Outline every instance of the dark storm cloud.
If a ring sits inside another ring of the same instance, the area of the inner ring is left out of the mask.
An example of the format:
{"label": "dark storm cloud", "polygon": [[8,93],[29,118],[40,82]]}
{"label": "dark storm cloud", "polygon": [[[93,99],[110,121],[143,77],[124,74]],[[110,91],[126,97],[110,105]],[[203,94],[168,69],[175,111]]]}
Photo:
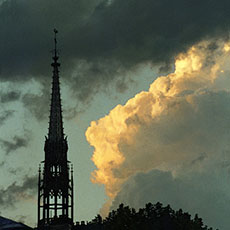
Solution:
{"label": "dark storm cloud", "polygon": [[37,186],[37,176],[33,176],[29,177],[25,177],[22,184],[20,185],[19,185],[15,182],[10,185],[6,188],[0,190],[0,203],[1,207],[9,208],[10,207],[14,207],[16,202],[21,200],[25,200],[30,198],[34,195],[36,194]]}
{"label": "dark storm cloud", "polygon": [[230,3],[227,1],[207,0],[201,1],[191,1],[177,0],[173,1],[167,0],[142,0],[144,1],[132,0],[123,1],[121,0],[115,0],[109,7],[104,3],[96,8],[91,18],[89,24],[84,28],[90,36],[86,37],[89,41],[93,38],[90,49],[95,57],[101,56],[106,58],[111,57],[120,61],[125,65],[134,65],[141,62],[148,61],[155,63],[167,63],[171,61],[175,55],[186,50],[191,45],[202,39],[212,36],[222,36],[228,32],[230,20],[229,7]]}
{"label": "dark storm cloud", "polygon": [[12,116],[15,111],[11,110],[7,110],[0,113],[0,126],[4,124],[6,120]]}
{"label": "dark storm cloud", "polygon": [[[71,84],[74,88],[79,99],[85,102],[89,96],[98,91],[100,87],[106,85],[115,79],[119,72],[132,68],[140,63],[147,62],[168,66],[175,55],[186,50],[191,45],[202,39],[212,37],[227,36],[230,22],[230,2],[226,0],[219,1],[215,0],[191,1],[177,0],[173,1],[169,0],[116,0],[112,1],[94,0],[80,0],[76,1],[66,0],[52,1],[38,0],[33,1],[21,0],[9,0],[0,5],[0,70],[1,78],[5,80],[24,80],[35,74],[39,79],[50,72],[49,64],[50,58],[48,52],[52,46],[52,28],[57,27],[60,31],[60,46],[63,63],[62,70],[62,75],[71,80]],[[85,74],[78,73],[80,64],[83,59],[86,70]]]}
{"label": "dark storm cloud", "polygon": [[[111,62],[107,60],[96,60],[89,62],[81,60],[76,64],[74,72],[71,79],[72,88],[74,89],[73,93],[79,100],[85,104],[89,103],[92,98],[101,88],[102,84],[105,86],[112,82],[117,81],[119,82],[123,80],[122,79],[121,74],[123,73],[124,69],[121,65],[121,64],[117,62],[113,62],[113,64],[111,64]],[[105,90],[106,92],[106,89],[102,89]],[[116,75],[116,80],[115,78]]]}
{"label": "dark storm cloud", "polygon": [[1,62],[0,69],[1,76],[7,80],[23,80],[31,75],[45,75],[49,70],[50,57],[49,52],[53,48],[52,37],[52,31],[55,26],[61,31],[62,31],[60,39],[67,52],[67,57],[73,58],[73,52],[70,52],[75,43],[69,45],[69,39],[74,38],[73,42],[77,36],[79,27],[90,13],[98,1],[96,0],[81,0],[77,1],[65,0],[61,0],[57,1],[53,0],[49,1],[41,0],[30,1],[24,0],[7,0],[0,7],[0,29],[1,33],[0,40],[0,58]]}
{"label": "dark storm cloud", "polygon": [[21,93],[17,91],[10,91],[6,93],[2,93],[0,96],[0,102],[2,103],[6,103],[15,101],[19,99],[20,99]]}
{"label": "dark storm cloud", "polygon": [[26,136],[26,137],[15,136],[11,139],[13,140],[6,140],[0,139],[0,144],[5,150],[6,154],[8,154],[12,152],[17,150],[18,149],[23,147],[27,147],[30,139]]}

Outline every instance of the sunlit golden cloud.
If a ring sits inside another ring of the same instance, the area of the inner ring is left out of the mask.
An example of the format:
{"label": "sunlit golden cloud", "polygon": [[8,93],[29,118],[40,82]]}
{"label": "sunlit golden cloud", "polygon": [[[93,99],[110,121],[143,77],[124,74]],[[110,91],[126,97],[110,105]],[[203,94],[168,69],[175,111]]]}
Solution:
{"label": "sunlit golden cloud", "polygon": [[[228,70],[228,65],[230,46],[226,43],[219,41],[215,43],[206,41],[198,44],[190,48],[187,53],[179,54],[175,60],[175,72],[165,76],[160,76],[150,85],[149,90],[138,93],[135,97],[127,101],[124,106],[119,105],[112,109],[108,115],[102,118],[97,121],[93,121],[86,132],[86,137],[89,143],[94,147],[94,151],[92,159],[97,168],[92,175],[92,182],[105,185],[107,195],[110,197],[110,203],[120,190],[123,183],[138,172],[147,172],[153,169],[176,169],[175,165],[181,162],[191,161],[198,156],[192,155],[190,150],[184,151],[182,146],[177,139],[169,141],[166,136],[167,143],[160,143],[160,134],[159,130],[168,126],[170,135],[170,127],[173,122],[175,126],[179,122],[183,122],[184,117],[190,114],[195,114],[190,118],[196,120],[197,102],[197,96],[206,95],[206,91],[210,90],[214,92],[220,90],[228,90],[227,86],[223,83],[226,79],[225,70]],[[194,135],[200,138],[198,131],[194,130],[190,136],[181,137],[181,141],[188,146],[192,143],[192,139]],[[205,151],[205,146],[201,144],[199,147],[194,147],[198,151]],[[151,133],[148,133],[148,127],[152,127]],[[142,140],[143,136],[151,136]],[[109,207],[108,203],[104,208]],[[151,140],[159,140],[154,142]]]}

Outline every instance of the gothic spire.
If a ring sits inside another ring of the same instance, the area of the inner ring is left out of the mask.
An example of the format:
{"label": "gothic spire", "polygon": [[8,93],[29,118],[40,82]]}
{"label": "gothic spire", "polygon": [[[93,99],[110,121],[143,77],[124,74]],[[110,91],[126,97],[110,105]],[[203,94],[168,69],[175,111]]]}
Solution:
{"label": "gothic spire", "polygon": [[38,230],[53,229],[72,229],[73,223],[73,217],[74,213],[73,208],[74,203],[73,200],[74,196],[73,189],[73,170],[70,171],[70,162],[67,157],[68,147],[67,139],[64,136],[62,116],[61,101],[59,77],[59,70],[60,64],[58,61],[59,58],[57,48],[57,34],[58,32],[55,28],[54,33],[54,46],[53,61],[51,65],[53,67],[52,86],[49,127],[48,132],[48,137],[46,137],[44,148],[45,156],[43,171],[39,169],[38,194]]}
{"label": "gothic spire", "polygon": [[62,116],[61,99],[60,92],[59,71],[60,64],[58,61],[59,58],[57,48],[57,35],[58,31],[54,28],[54,46],[55,44],[54,51],[53,62],[51,65],[53,68],[52,89],[51,97],[50,114],[49,128],[48,135],[48,139],[52,141],[56,141],[60,140],[64,138],[63,125]]}

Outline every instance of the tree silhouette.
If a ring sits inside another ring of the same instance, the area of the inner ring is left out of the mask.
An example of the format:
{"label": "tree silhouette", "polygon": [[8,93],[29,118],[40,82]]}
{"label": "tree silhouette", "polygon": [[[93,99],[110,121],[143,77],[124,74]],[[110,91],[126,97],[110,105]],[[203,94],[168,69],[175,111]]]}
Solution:
{"label": "tree silhouette", "polygon": [[159,202],[154,205],[151,203],[146,204],[145,207],[138,210],[132,209],[128,206],[124,206],[124,204],[120,204],[117,210],[112,210],[104,220],[99,214],[87,225],[87,229],[98,230],[211,230],[213,229],[203,225],[203,220],[196,214],[193,220],[190,214],[181,210],[174,211],[169,205],[165,207]]}

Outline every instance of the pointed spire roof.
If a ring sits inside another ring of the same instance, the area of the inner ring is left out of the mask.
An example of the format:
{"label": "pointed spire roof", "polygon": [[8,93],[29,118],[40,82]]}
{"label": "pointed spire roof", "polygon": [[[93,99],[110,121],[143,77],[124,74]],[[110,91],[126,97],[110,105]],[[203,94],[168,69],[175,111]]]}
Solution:
{"label": "pointed spire roof", "polygon": [[59,58],[57,50],[57,35],[58,31],[54,28],[54,42],[55,46],[54,51],[53,62],[51,65],[53,68],[52,89],[51,97],[50,114],[49,128],[48,135],[48,139],[52,141],[56,141],[60,140],[64,138],[63,124],[62,117],[62,111],[61,100],[60,89],[59,74],[59,70],[60,64],[58,61]]}

